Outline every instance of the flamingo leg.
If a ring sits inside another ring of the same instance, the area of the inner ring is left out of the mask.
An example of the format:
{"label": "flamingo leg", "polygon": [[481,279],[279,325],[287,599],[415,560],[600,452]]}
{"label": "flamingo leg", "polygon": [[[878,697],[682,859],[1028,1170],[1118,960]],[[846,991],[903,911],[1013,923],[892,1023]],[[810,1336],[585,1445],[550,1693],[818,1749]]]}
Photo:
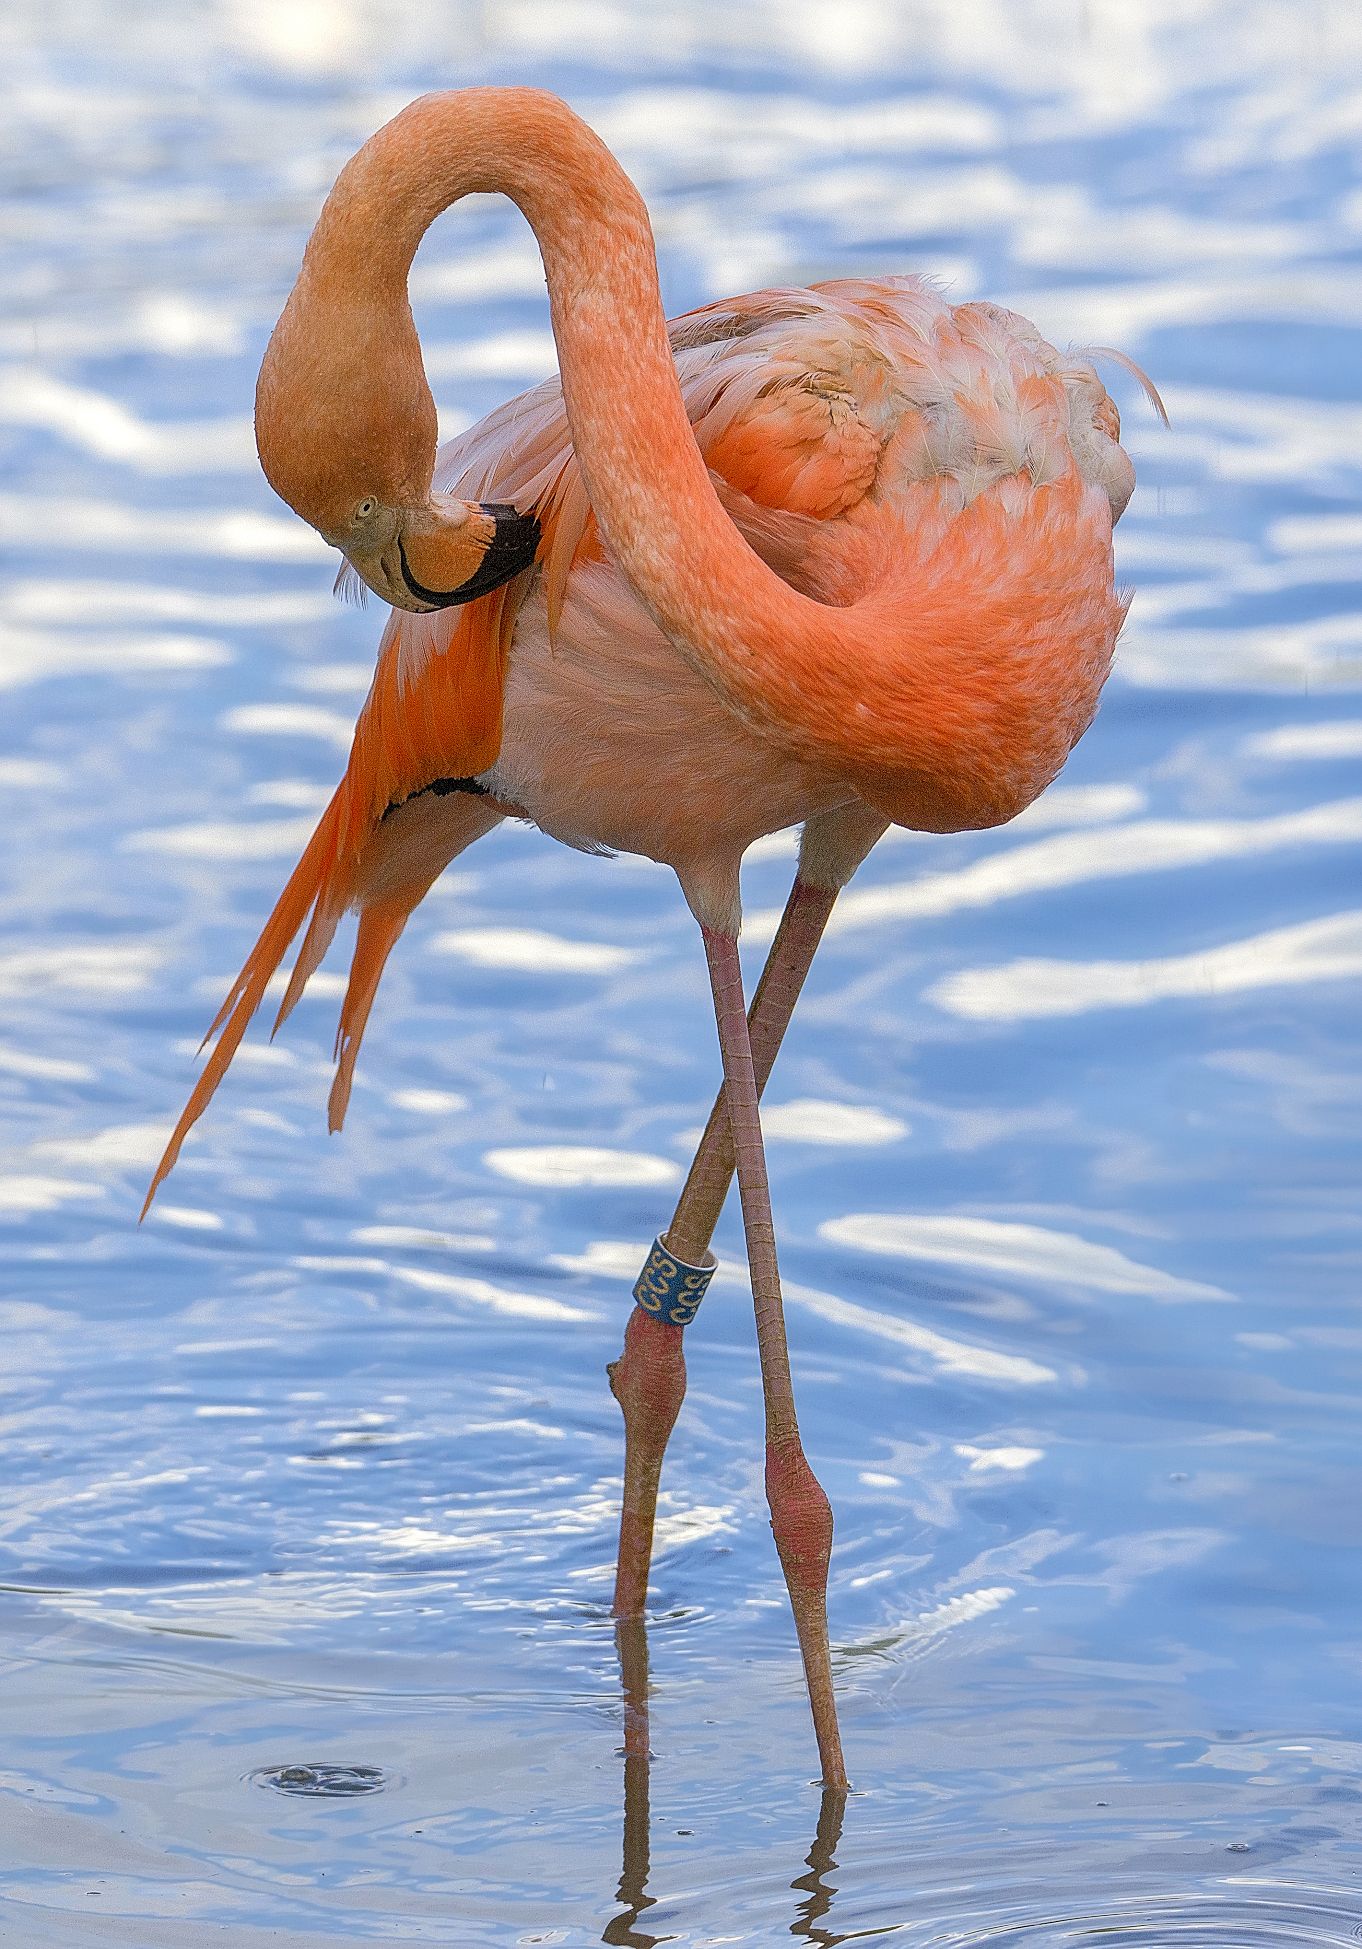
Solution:
{"label": "flamingo leg", "polygon": [[641,1618],[645,1610],[660,1474],[666,1446],[684,1397],[686,1379],[681,1326],[649,1316],[636,1306],[629,1314],[621,1357],[606,1368],[610,1387],[621,1408],[625,1424],[624,1477],[613,1613],[617,1620]]}
{"label": "flamingo leg", "polygon": [[[624,1484],[613,1612],[617,1619],[641,1615],[645,1608],[659,1481],[666,1446],[684,1398],[686,1378],[682,1328],[635,1308],[627,1324],[621,1358],[607,1369],[611,1387],[622,1408],[625,1422]],[[754,997],[750,1019],[750,1034],[759,1092],[764,1087],[839,889],[813,886],[797,875]],[[690,1265],[703,1261],[732,1179],[735,1164],[725,1097],[721,1087],[664,1240],[666,1247]]]}
{"label": "flamingo leg", "polygon": [[833,1530],[831,1507],[804,1454],[796,1414],[758,1104],[758,1091],[744,1001],[736,934],[703,927],[723,1063],[726,1094],[750,1269],[766,1415],[766,1488],[772,1527],[796,1623],[825,1788],[844,1788],[847,1784],[836,1713],[826,1615],[826,1588]]}
{"label": "flamingo leg", "polygon": [[[607,1371],[625,1420],[625,1469],[613,1614],[619,1619],[642,1614],[645,1608],[660,1474],[666,1446],[684,1398],[686,1377],[681,1328],[635,1308],[626,1327],[623,1354]],[[764,1089],[838,894],[885,829],[885,821],[864,806],[852,805],[811,819],[806,826],[799,868],[747,1017],[758,1096]],[[734,1159],[725,1092],[721,1086],[663,1242],[679,1259],[696,1266],[704,1260],[732,1180]]]}
{"label": "flamingo leg", "polygon": [[[749,1035],[758,1095],[762,1095],[840,889],[817,885],[797,873],[748,1013]],[[698,1263],[708,1248],[734,1174],[734,1155],[725,1090],[720,1088],[664,1241],[683,1261]]]}

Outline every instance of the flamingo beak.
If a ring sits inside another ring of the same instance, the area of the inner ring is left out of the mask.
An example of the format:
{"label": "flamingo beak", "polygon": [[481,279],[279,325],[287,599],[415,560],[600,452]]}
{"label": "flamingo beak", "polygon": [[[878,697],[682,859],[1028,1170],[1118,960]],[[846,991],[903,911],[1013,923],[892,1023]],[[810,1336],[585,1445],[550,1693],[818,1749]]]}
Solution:
{"label": "flamingo beak", "polygon": [[381,598],[396,607],[419,614],[465,603],[493,591],[533,564],[540,537],[540,524],[533,514],[522,514],[509,504],[449,503],[416,512],[401,522],[392,541],[372,555],[353,550],[348,559],[363,581]]}

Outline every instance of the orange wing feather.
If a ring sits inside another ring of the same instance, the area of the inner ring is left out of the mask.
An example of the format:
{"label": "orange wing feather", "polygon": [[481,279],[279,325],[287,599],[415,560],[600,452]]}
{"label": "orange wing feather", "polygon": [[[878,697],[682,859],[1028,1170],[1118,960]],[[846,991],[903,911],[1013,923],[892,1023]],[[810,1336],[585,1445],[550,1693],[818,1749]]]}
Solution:
{"label": "orange wing feather", "polygon": [[[386,818],[439,778],[472,778],[492,765],[499,750],[505,663],[526,577],[460,609],[446,648],[425,663],[419,685],[403,686],[404,635],[426,619],[392,615],[371,689],[358,719],[347,770],[206,1037],[221,1032],[169,1141],[148,1192],[143,1215],[221,1081],[271,981],[305,921],[306,935],[275,1022],[276,1031],[290,1013],[329,947],[342,914],[352,905],[361,906],[361,922],[337,1042],[339,1068],[331,1099],[330,1128],[341,1128],[359,1045],[384,964],[408,917],[455,854],[498,820],[477,798],[440,802],[439,844],[383,846],[380,836]],[[370,895],[371,884],[382,880],[382,893]]]}

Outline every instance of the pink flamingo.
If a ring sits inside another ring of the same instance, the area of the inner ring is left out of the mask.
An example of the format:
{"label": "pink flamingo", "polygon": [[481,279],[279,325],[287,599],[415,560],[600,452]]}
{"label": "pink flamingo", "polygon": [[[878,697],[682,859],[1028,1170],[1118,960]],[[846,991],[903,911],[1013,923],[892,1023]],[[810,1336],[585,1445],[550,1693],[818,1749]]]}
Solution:
{"label": "pink flamingo", "polygon": [[[985,302],[952,306],[916,277],[759,292],[665,321],[646,206],[605,146],[561,100],[538,91],[489,89],[431,95],[406,107],[347,163],[325,204],[261,368],[256,405],[260,459],[271,484],[393,609],[345,775],[213,1027],[222,1032],[157,1170],[150,1199],[220,1080],[284,953],[307,923],[279,1016],[294,1006],[347,908],[360,916],[329,1109],[333,1130],[343,1121],[357,1051],[384,964],[409,915],[451,860],[508,815],[572,844],[637,852],[672,865],[703,933],[725,1081],[671,1223],[650,1256],[610,1382],[624,1412],[627,1451],[614,1612],[628,1619],[645,1607],[659,1469],[684,1391],[682,1332],[712,1267],[708,1243],[735,1168],[749,1257],[766,1413],[766,1492],[803,1658],[824,1784],[846,1785],[825,1617],[832,1514],[800,1444],[757,1102],[836,896],[889,822],[938,833],[997,825],[1017,815],[1054,777],[1093,716],[1125,609],[1113,589],[1112,530],[1134,487],[1114,405],[1087,359],[1060,355],[1025,319]],[[406,293],[412,255],[433,218],[467,192],[511,196],[533,226],[544,261],[561,372],[436,453],[436,418]],[[755,838],[803,823],[799,872],[748,1017],[738,959],[740,859]]]}

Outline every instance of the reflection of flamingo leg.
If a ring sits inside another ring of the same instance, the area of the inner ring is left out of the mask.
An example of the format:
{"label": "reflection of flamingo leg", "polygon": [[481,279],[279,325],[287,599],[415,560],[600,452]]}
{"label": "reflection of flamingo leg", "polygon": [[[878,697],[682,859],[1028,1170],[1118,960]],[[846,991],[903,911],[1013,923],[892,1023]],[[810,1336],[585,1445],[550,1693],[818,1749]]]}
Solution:
{"label": "reflection of flamingo leg", "polygon": [[[659,1482],[664,1452],[686,1391],[682,1330],[636,1308],[626,1327],[623,1355],[608,1371],[625,1416],[625,1464],[614,1616],[640,1615],[645,1607]],[[806,825],[799,868],[749,1011],[749,1033],[758,1094],[764,1089],[837,896],[884,830],[884,820],[859,804],[813,818]],[[678,1258],[694,1266],[703,1262],[733,1177],[734,1159],[725,1095],[721,1087],[663,1241]]]}
{"label": "reflection of flamingo leg", "polygon": [[[667,1938],[638,1932],[639,1919],[659,1899],[646,1893],[650,1872],[650,1794],[649,1663],[646,1620],[639,1617],[616,1620],[616,1645],[622,1681],[624,1740],[622,1868],[615,1899],[624,1906],[607,1924],[601,1939],[608,1949],[654,1949]],[[825,1786],[821,1796],[815,1837],[805,1858],[809,1872],[794,1878],[791,1889],[807,1898],[799,1903],[789,1934],[827,1948],[843,1938],[818,1926],[828,1914],[837,1891],[823,1879],[836,1865],[847,1801],[846,1789]]]}
{"label": "reflection of flamingo leg", "polygon": [[602,1943],[624,1949],[652,1949],[661,1938],[637,1933],[635,1926],[643,1912],[655,1902],[646,1892],[650,1868],[650,1770],[648,1651],[645,1620],[641,1616],[617,1620],[616,1643],[621,1670],[624,1719],[624,1800],[622,1868],[616,1899],[627,1907],[612,1919],[603,1934]]}
{"label": "reflection of flamingo leg", "polygon": [[808,1900],[800,1903],[796,1918],[790,1928],[790,1934],[826,1946],[846,1940],[840,1933],[830,1933],[816,1926],[830,1909],[836,1890],[828,1886],[823,1877],[836,1867],[836,1850],[840,1844],[847,1797],[843,1789],[824,1787],[815,1837],[806,1859],[810,1873],[795,1879],[791,1889],[807,1892]]}

